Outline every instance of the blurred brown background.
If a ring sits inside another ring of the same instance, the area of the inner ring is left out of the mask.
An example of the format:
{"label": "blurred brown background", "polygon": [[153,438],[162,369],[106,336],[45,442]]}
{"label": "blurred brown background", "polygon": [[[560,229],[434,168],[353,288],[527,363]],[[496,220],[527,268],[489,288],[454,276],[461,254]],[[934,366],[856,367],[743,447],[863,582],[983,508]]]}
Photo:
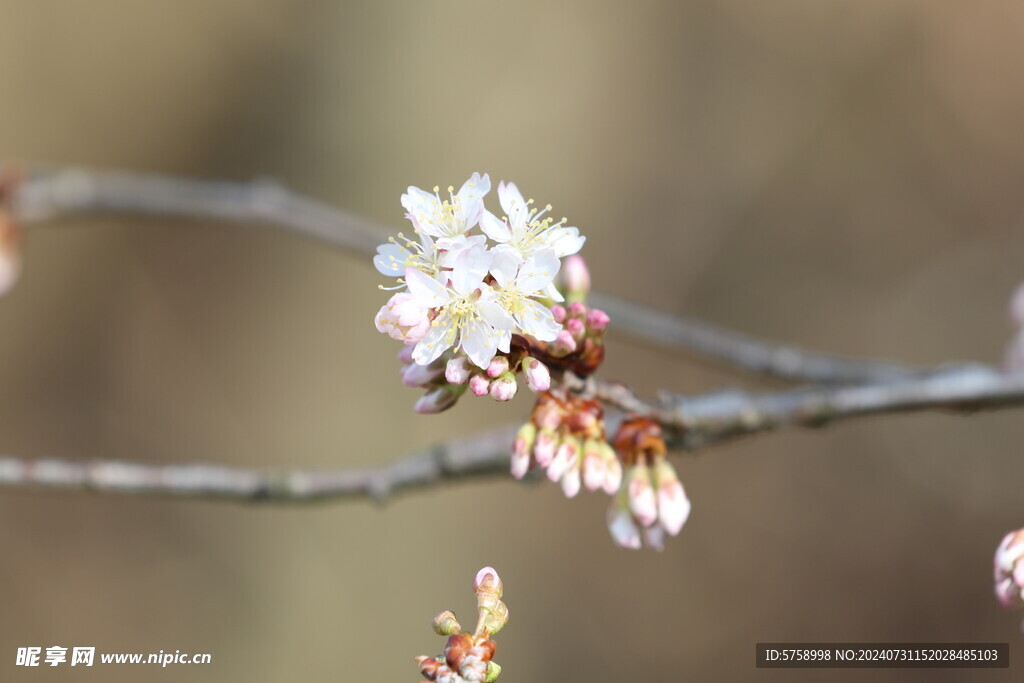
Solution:
{"label": "blurred brown background", "polygon": [[[459,184],[473,169],[511,180],[584,230],[593,276],[602,290],[805,347],[926,363],[969,358],[996,362],[1009,335],[1004,304],[1024,272],[1024,57],[1022,4],[876,0],[808,2],[412,2],[316,3],[281,0],[145,3],[5,2],[0,9],[0,151],[8,158],[231,178],[275,177],[296,189],[400,229],[399,196],[407,185]],[[527,487],[503,480],[417,492],[380,509],[364,503],[278,508],[57,494],[1,493],[0,507],[0,679],[15,681],[277,681],[416,680],[412,656],[441,649],[428,624],[440,608],[471,612],[470,580],[479,567],[492,563],[504,578],[513,620],[498,640],[504,681],[849,680],[906,681],[1015,680],[1013,671],[756,671],[756,641],[1011,641],[1017,677],[1024,663],[1020,617],[999,611],[991,594],[991,555],[1003,533],[1024,524],[1019,411],[973,417],[901,416],[760,437],[678,460],[695,512],[664,554],[617,550],[605,532],[603,495],[566,501],[554,486]],[[370,263],[284,235],[217,224],[95,219],[32,229],[23,280],[0,305],[0,452],[17,455],[310,467],[380,463],[438,439],[524,418],[530,404],[467,400],[441,417],[412,415],[415,394],[395,376],[395,344],[373,330],[372,317],[384,299]],[[645,393],[662,387],[695,392],[755,380],[613,336],[604,376],[629,380]],[[20,669],[13,666],[17,646],[58,644],[116,652],[211,652],[212,666]]]}

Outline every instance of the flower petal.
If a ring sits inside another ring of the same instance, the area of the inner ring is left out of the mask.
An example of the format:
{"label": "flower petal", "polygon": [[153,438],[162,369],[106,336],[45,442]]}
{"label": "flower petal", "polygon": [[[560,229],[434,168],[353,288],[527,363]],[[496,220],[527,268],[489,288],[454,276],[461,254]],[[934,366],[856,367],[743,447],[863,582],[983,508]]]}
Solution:
{"label": "flower petal", "polygon": [[400,277],[405,268],[405,262],[411,253],[403,247],[394,243],[386,243],[377,247],[377,254],[374,258],[374,264],[378,271],[384,275],[392,277]]}
{"label": "flower petal", "polygon": [[562,326],[556,322],[550,309],[533,300],[525,299],[522,302],[523,311],[515,317],[517,324],[522,331],[540,341],[554,341],[562,330]]}
{"label": "flower petal", "polygon": [[443,315],[436,320],[432,322],[430,328],[417,344],[412,353],[413,361],[419,365],[428,365],[439,358],[446,350],[454,345],[456,334],[455,328],[450,325],[450,320]]}
{"label": "flower petal", "polygon": [[496,353],[499,335],[492,327],[482,320],[478,320],[469,323],[462,331],[460,343],[461,348],[468,356],[473,364],[481,368],[486,368]]}
{"label": "flower petal", "polygon": [[545,236],[545,242],[548,247],[553,249],[557,257],[564,257],[576,253],[581,249],[587,239],[580,235],[578,229],[574,227],[566,227],[564,228],[554,228],[547,232]]}
{"label": "flower petal", "polygon": [[496,242],[502,243],[507,242],[511,239],[511,233],[507,224],[489,211],[484,209],[480,222],[480,228],[486,235]]}
{"label": "flower petal", "polygon": [[507,331],[512,329],[516,326],[516,322],[506,309],[499,304],[493,294],[493,288],[487,287],[482,292],[481,296],[476,303],[477,310],[483,319],[490,325],[498,330]]}
{"label": "flower petal", "polygon": [[475,245],[463,250],[450,262],[451,271],[447,274],[454,290],[463,296],[467,296],[475,290],[484,286],[483,279],[488,272],[493,256],[491,252],[481,245]]}
{"label": "flower petal", "polygon": [[511,217],[514,210],[519,210],[526,206],[526,202],[515,184],[511,182],[506,183],[502,180],[498,185],[497,191],[500,204],[505,214]]}
{"label": "flower petal", "polygon": [[428,308],[443,306],[450,301],[451,296],[446,287],[436,280],[418,269],[410,267],[405,269],[405,277],[409,291],[420,303]]}
{"label": "flower petal", "polygon": [[516,285],[520,291],[529,296],[546,289],[558,273],[560,266],[560,261],[552,249],[542,249],[533,254],[522,266],[516,279]]}
{"label": "flower petal", "polygon": [[517,250],[507,245],[500,245],[492,250],[493,258],[490,267],[490,272],[494,277],[499,287],[503,288],[507,286],[515,280],[524,261]]}

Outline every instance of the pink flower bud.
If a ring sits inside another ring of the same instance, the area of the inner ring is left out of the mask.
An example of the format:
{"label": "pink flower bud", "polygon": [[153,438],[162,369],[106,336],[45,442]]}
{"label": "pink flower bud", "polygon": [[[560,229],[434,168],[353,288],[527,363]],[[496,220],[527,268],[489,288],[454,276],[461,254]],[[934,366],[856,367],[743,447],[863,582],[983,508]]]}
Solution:
{"label": "pink flower bud", "polygon": [[475,374],[469,378],[469,388],[472,393],[477,396],[483,396],[488,394],[490,386],[490,381],[486,375],[482,374]]}
{"label": "pink flower bud", "polygon": [[533,418],[534,423],[541,429],[555,430],[562,424],[563,418],[563,410],[555,401],[548,401],[537,406]]}
{"label": "pink flower bud", "polygon": [[566,309],[562,305],[555,304],[550,309],[552,313],[553,317],[556,322],[560,324],[564,323],[566,319],[567,313]]}
{"label": "pink flower bud", "polygon": [[429,310],[419,302],[408,292],[399,292],[392,296],[390,300],[380,309],[375,319],[375,324],[379,332],[385,333],[394,339],[410,343],[419,342],[430,327]]}
{"label": "pink flower bud", "polygon": [[493,567],[487,566],[479,570],[473,582],[473,587],[478,596],[483,593],[490,595],[494,595],[500,599],[503,591],[503,585],[499,576]]}
{"label": "pink flower bud", "polygon": [[487,375],[492,378],[496,378],[509,371],[509,365],[507,357],[503,356],[495,356],[490,362],[486,370]]}
{"label": "pink flower bud", "polygon": [[565,330],[567,330],[577,344],[583,341],[586,334],[586,327],[583,321],[577,318],[574,318],[567,321],[565,325]]}
{"label": "pink flower bud", "polygon": [[414,363],[412,355],[415,348],[415,344],[408,344],[403,346],[402,350],[397,353],[397,360],[404,365],[408,365]]}
{"label": "pink flower bud", "polygon": [[610,321],[609,316],[603,311],[599,309],[591,309],[588,313],[586,319],[587,325],[590,330],[596,332],[603,332],[607,327]]}
{"label": "pink flower bud", "polygon": [[614,494],[618,488],[623,485],[623,464],[619,462],[614,450],[607,442],[601,441],[601,455],[604,459],[604,481],[601,485],[605,493],[610,496]]}
{"label": "pink flower bud", "polygon": [[641,534],[628,509],[622,505],[615,503],[609,508],[608,521],[608,529],[615,543],[621,547],[636,550],[641,548]]}
{"label": "pink flower bud", "polygon": [[579,449],[579,442],[574,436],[566,436],[562,441],[557,450],[547,469],[547,475],[550,481],[558,481],[571,469],[578,465]]}
{"label": "pink flower bud", "polygon": [[402,380],[405,385],[411,387],[426,387],[444,375],[444,368],[440,367],[412,364],[405,367],[402,372]]}
{"label": "pink flower bud", "polygon": [[576,301],[569,304],[567,308],[568,317],[581,319],[585,318],[588,309],[587,309],[586,305],[578,301]]}
{"label": "pink flower bud", "polygon": [[589,271],[583,258],[577,254],[567,256],[563,264],[563,274],[566,287],[570,297],[577,298],[582,298],[588,293],[591,287],[591,280]]}
{"label": "pink flower bud", "polygon": [[534,447],[533,454],[539,466],[543,468],[547,468],[553,459],[560,443],[560,439],[555,431],[543,427],[538,431]]}
{"label": "pink flower bud", "polygon": [[551,344],[549,348],[550,353],[557,357],[562,357],[574,352],[577,347],[576,341],[568,330],[563,329],[558,334],[556,338]]}
{"label": "pink flower bud", "polygon": [[630,510],[642,526],[649,526],[655,522],[658,516],[656,495],[651,480],[649,469],[646,465],[640,463],[633,466],[628,476],[627,490]]}
{"label": "pink flower bud", "polygon": [[490,383],[489,392],[491,397],[498,401],[509,401],[517,394],[518,385],[514,375],[510,371],[495,379]]}
{"label": "pink flower bud", "polygon": [[691,504],[671,464],[663,458],[655,466],[655,478],[657,485],[657,510],[659,524],[671,535],[677,535],[685,523],[690,513]]}
{"label": "pink flower bud", "polygon": [[452,384],[459,385],[465,384],[470,378],[472,370],[468,357],[460,355],[452,358],[448,361],[445,370],[445,377],[448,382]]}
{"label": "pink flower bud", "polygon": [[453,406],[457,401],[461,392],[455,392],[449,387],[439,387],[429,391],[419,399],[414,406],[414,411],[421,414],[432,414],[441,412]]}
{"label": "pink flower bud", "polygon": [[994,559],[995,594],[1001,606],[1007,609],[1012,609],[1024,606],[1024,529],[1006,534],[996,551]]}
{"label": "pink flower bud", "polygon": [[579,466],[570,469],[561,479],[561,487],[566,498],[573,498],[578,494],[581,488],[581,479]]}
{"label": "pink flower bud", "polygon": [[537,434],[537,430],[534,424],[528,422],[519,429],[515,440],[513,444],[510,467],[511,473],[516,479],[520,479],[525,475],[529,468],[530,462],[530,456]]}
{"label": "pink flower bud", "polygon": [[551,382],[551,377],[550,372],[546,365],[537,359],[531,357],[527,357],[522,361],[522,365],[526,379],[528,388],[535,393],[542,393],[549,390]]}
{"label": "pink flower bud", "polygon": [[582,466],[583,484],[589,491],[595,491],[602,487],[606,476],[607,466],[602,456],[599,442],[593,439],[589,439],[584,442]]}

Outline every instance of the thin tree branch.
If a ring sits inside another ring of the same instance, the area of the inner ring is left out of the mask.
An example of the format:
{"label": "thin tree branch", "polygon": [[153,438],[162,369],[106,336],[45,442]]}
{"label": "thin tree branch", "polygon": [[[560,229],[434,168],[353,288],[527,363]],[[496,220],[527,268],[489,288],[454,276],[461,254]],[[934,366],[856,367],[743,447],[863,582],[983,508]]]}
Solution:
{"label": "thin tree branch", "polygon": [[984,365],[963,365],[941,369],[896,381],[847,386],[818,386],[780,392],[756,394],[740,390],[726,390],[700,396],[664,394],[653,412],[673,435],[673,446],[689,450],[786,426],[819,428],[837,421],[872,415],[912,412],[939,411],[966,413],[1024,405],[1024,376],[1004,374]]}
{"label": "thin tree branch", "polygon": [[381,502],[395,494],[466,478],[479,478],[507,471],[510,446],[516,429],[504,428],[476,436],[449,441],[410,455],[382,467],[271,471],[206,464],[158,465],[113,460],[75,461],[50,458],[32,460],[0,456],[0,488],[15,489],[78,491],[258,503],[316,502],[368,498]]}
{"label": "thin tree branch", "polygon": [[[24,181],[14,198],[19,219],[25,224],[78,215],[99,214],[121,214],[228,220],[244,225],[261,225],[301,235],[364,256],[372,255],[389,231],[363,218],[291,192],[270,181],[240,182],[205,181],[147,174],[67,168],[38,169]],[[894,364],[808,352],[794,347],[770,343],[691,318],[671,314],[605,294],[592,293],[592,304],[605,310],[613,320],[612,330],[668,348],[684,350],[751,372],[787,380],[817,383],[845,383],[889,380],[905,376],[910,370]]]}
{"label": "thin tree branch", "polygon": [[[0,458],[0,488],[70,490],[245,502],[279,503],[370,498],[381,502],[396,493],[506,472],[515,429],[508,428],[436,446],[378,468],[321,470],[266,471],[209,465],[158,465],[113,461],[80,462],[55,459],[28,460],[16,458]],[[1024,377],[1003,375],[985,366],[959,366],[893,382],[843,387],[821,387],[757,394],[734,389],[695,396],[663,395],[659,404],[646,403],[625,386],[593,379],[572,385],[623,411],[652,416],[665,426],[672,448],[691,450],[787,426],[819,428],[841,419],[901,412],[948,411],[962,413],[1024,405]]]}

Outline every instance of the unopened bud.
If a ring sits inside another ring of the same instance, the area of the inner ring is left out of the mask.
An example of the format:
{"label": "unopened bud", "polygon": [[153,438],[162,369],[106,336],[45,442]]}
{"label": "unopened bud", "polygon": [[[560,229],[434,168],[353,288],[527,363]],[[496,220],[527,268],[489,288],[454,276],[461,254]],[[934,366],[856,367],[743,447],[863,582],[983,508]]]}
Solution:
{"label": "unopened bud", "polygon": [[507,372],[490,382],[489,391],[491,397],[498,401],[509,401],[517,394],[518,384],[515,377],[511,372]]}
{"label": "unopened bud", "polygon": [[557,323],[561,324],[565,322],[567,315],[566,308],[558,304],[556,304],[551,307],[552,316]]}
{"label": "unopened bud", "polygon": [[652,483],[649,469],[644,463],[638,463],[632,467],[628,475],[627,490],[630,510],[642,526],[649,526],[655,522],[658,516],[656,495]]}
{"label": "unopened bud", "polygon": [[614,494],[621,487],[623,471],[621,463],[617,457],[614,450],[608,444],[602,444],[602,450],[607,468],[603,485],[604,491],[610,495]]}
{"label": "unopened bud", "polygon": [[438,635],[448,636],[463,632],[462,629],[453,612],[447,610],[438,614],[433,621],[433,628]]}
{"label": "unopened bud", "polygon": [[522,361],[522,365],[526,379],[528,388],[535,393],[542,393],[550,390],[551,378],[550,371],[546,365],[537,359],[528,356]]}
{"label": "unopened bud", "polygon": [[603,332],[607,327],[610,321],[609,316],[603,311],[599,309],[590,309],[587,314],[586,318],[586,322],[589,329],[594,332]]}
{"label": "unopened bud", "polygon": [[559,446],[560,440],[558,433],[551,429],[542,427],[538,432],[534,446],[533,453],[538,465],[543,468],[547,468],[553,459]]}
{"label": "unopened bud", "polygon": [[600,442],[593,439],[588,439],[584,441],[583,450],[582,471],[583,479],[583,485],[590,491],[595,491],[603,486],[607,469],[607,466],[601,452],[600,446]]}
{"label": "unopened bud", "polygon": [[511,474],[517,479],[521,479],[529,469],[530,461],[530,455],[537,433],[536,427],[531,421],[521,426],[518,432],[512,448],[510,467]]}
{"label": "unopened bud", "polygon": [[490,380],[485,374],[474,374],[469,380],[469,388],[472,393],[477,396],[482,396],[487,395],[490,387]]}
{"label": "unopened bud", "polygon": [[453,406],[457,401],[462,392],[459,388],[448,385],[435,388],[429,391],[416,401],[414,407],[414,411],[421,414],[432,414],[441,412]]}
{"label": "unopened bud", "polygon": [[1002,540],[994,555],[994,572],[996,597],[1002,606],[1007,609],[1012,609],[1024,606],[1024,529],[1007,534]]}
{"label": "unopened bud", "polygon": [[570,468],[562,477],[560,481],[561,487],[564,494],[567,498],[574,498],[581,491],[581,479],[580,468],[577,461],[576,466]]}
{"label": "unopened bud", "polygon": [[567,313],[570,318],[577,318],[584,319],[588,309],[587,309],[586,305],[578,301],[576,301],[569,304],[567,308]]}
{"label": "unopened bud", "polygon": [[498,355],[491,360],[486,369],[487,375],[492,378],[496,378],[509,371],[509,365],[508,358],[504,356]]}
{"label": "unopened bud", "polygon": [[574,352],[577,347],[576,341],[568,330],[564,329],[558,333],[556,338],[550,345],[548,349],[553,356],[558,357],[562,357]]}
{"label": "unopened bud", "polygon": [[508,621],[508,609],[504,602],[499,600],[494,607],[485,613],[483,623],[484,628],[492,635],[495,634],[503,628]]}
{"label": "unopened bud", "polygon": [[469,379],[472,371],[468,357],[460,355],[452,358],[447,362],[445,369],[445,377],[448,382],[452,384],[459,385],[465,384]]}
{"label": "unopened bud", "polygon": [[414,363],[405,367],[402,371],[402,380],[405,385],[411,387],[427,387],[445,374],[443,366],[437,367],[433,365],[422,366]]}
{"label": "unopened bud", "polygon": [[654,475],[656,483],[658,520],[661,527],[671,535],[677,535],[687,520],[691,510],[691,505],[672,465],[662,457],[655,466]]}
{"label": "unopened bud", "polygon": [[567,330],[578,345],[586,337],[586,327],[582,319],[576,318],[568,320],[565,324],[565,330]]}
{"label": "unopened bud", "polygon": [[565,258],[562,269],[568,298],[573,301],[580,301],[585,298],[591,287],[591,280],[589,271],[583,258],[576,253]]}
{"label": "unopened bud", "polygon": [[405,344],[397,355],[397,359],[404,365],[408,365],[414,363],[412,355],[415,348],[415,344]]}
{"label": "unopened bud", "polygon": [[479,601],[482,596],[492,596],[498,599],[502,598],[503,590],[503,585],[501,580],[496,571],[493,567],[487,566],[479,570],[473,581],[473,587]]}
{"label": "unopened bud", "polygon": [[547,475],[550,481],[558,481],[572,468],[577,465],[580,448],[579,439],[568,434],[562,441],[557,450],[547,469]]}
{"label": "unopened bud", "polygon": [[634,521],[624,500],[619,497],[609,509],[607,522],[609,531],[615,543],[621,547],[635,550],[640,548],[642,544],[640,531]]}

